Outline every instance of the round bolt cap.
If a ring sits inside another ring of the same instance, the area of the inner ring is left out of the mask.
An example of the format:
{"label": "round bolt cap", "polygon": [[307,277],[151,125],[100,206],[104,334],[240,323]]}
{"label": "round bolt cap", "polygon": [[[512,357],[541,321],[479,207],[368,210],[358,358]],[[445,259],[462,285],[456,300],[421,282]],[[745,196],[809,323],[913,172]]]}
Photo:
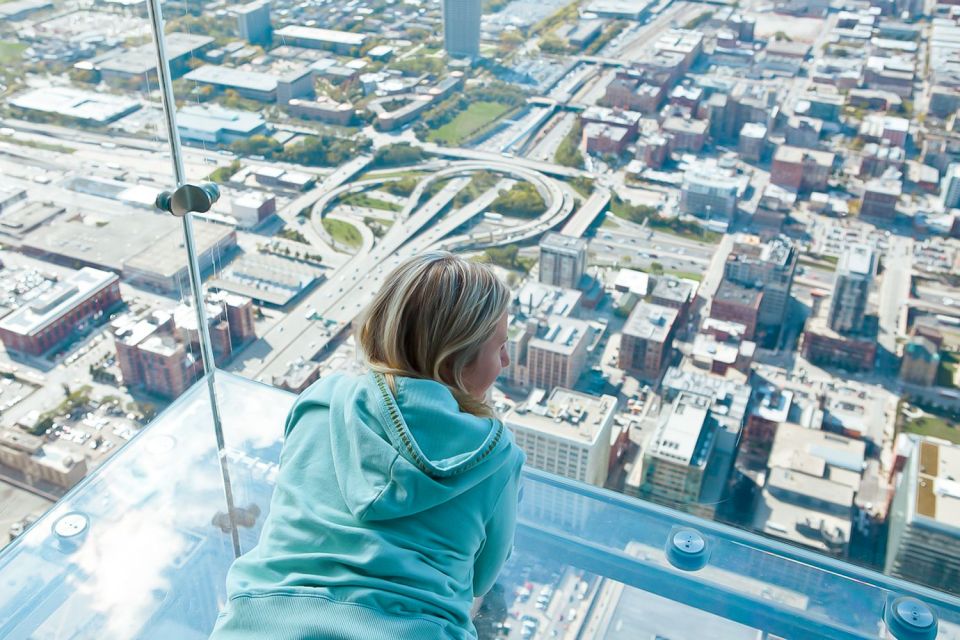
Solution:
{"label": "round bolt cap", "polygon": [[932,608],[922,601],[916,598],[907,596],[895,599],[887,608],[885,619],[890,634],[898,640],[933,640],[938,634],[938,619]]}
{"label": "round bolt cap", "polygon": [[60,539],[72,539],[83,534],[86,531],[89,524],[89,520],[86,515],[78,512],[70,512],[56,520],[53,525],[53,531]]}

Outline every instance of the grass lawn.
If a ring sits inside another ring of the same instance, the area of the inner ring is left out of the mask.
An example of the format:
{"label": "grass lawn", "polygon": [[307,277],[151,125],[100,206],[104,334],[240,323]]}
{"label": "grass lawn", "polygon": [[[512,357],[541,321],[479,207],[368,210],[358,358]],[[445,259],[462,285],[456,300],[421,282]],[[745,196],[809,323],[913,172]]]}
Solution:
{"label": "grass lawn", "polygon": [[5,142],[17,145],[62,153],[74,153],[75,149],[61,145],[30,140],[17,139],[11,136],[0,136],[0,142]]}
{"label": "grass lawn", "polygon": [[0,41],[0,64],[12,63],[19,60],[23,52],[27,47],[27,45],[20,42]]}
{"label": "grass lawn", "polygon": [[324,228],[334,240],[351,248],[359,248],[362,244],[362,237],[357,229],[351,224],[347,222],[328,218],[323,218],[323,225]]}
{"label": "grass lawn", "polygon": [[921,435],[931,436],[947,440],[956,444],[960,444],[960,430],[953,424],[945,420],[935,416],[929,415],[925,415],[915,420],[905,421],[903,425],[902,430],[909,433],[915,433]]}
{"label": "grass lawn", "polygon": [[351,193],[341,198],[341,203],[358,207],[362,207],[392,212],[397,212],[403,210],[400,205],[373,197],[365,193]]}
{"label": "grass lawn", "polygon": [[702,273],[693,272],[685,271],[671,270],[667,270],[666,273],[682,279],[687,279],[696,281],[701,282],[704,277]]}
{"label": "grass lawn", "polygon": [[386,170],[380,169],[366,172],[355,178],[355,182],[370,179],[379,179],[413,177],[419,179],[426,175],[423,171],[407,170]]}
{"label": "grass lawn", "polygon": [[461,112],[451,121],[436,130],[429,132],[428,141],[439,142],[455,146],[460,144],[474,133],[497,119],[512,108],[508,105],[496,102],[481,101],[473,103],[465,110]]}

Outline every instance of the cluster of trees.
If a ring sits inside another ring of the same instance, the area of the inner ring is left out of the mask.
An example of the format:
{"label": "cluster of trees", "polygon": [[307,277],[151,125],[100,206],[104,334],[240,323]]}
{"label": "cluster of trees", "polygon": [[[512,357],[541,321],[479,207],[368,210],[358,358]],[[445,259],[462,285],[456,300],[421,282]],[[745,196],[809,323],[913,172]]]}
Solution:
{"label": "cluster of trees", "polygon": [[491,205],[491,209],[505,215],[531,218],[542,214],[546,209],[546,204],[543,198],[532,184],[525,182],[521,182],[514,185],[509,191],[502,190],[495,201]]}
{"label": "cluster of trees", "polygon": [[372,164],[375,167],[387,167],[407,165],[419,163],[423,160],[424,156],[423,150],[408,143],[399,143],[380,148],[376,151]]}
{"label": "cluster of trees", "polygon": [[382,190],[393,195],[400,196],[409,196],[415,189],[418,182],[417,178],[410,176],[406,176],[401,179],[384,183],[380,188]]}
{"label": "cluster of trees", "polygon": [[506,269],[521,271],[525,273],[529,272],[535,262],[536,259],[520,257],[518,245],[509,245],[501,247],[492,247],[485,250],[483,256],[483,261],[499,266]]}
{"label": "cluster of trees", "polygon": [[306,238],[299,230],[288,227],[285,227],[277,234],[281,237],[288,240],[304,244],[309,244]]}
{"label": "cluster of trees", "polygon": [[230,177],[240,170],[241,164],[238,160],[234,160],[227,166],[223,167],[219,167],[209,174],[207,178],[210,181],[222,184],[226,183]]}
{"label": "cluster of trees", "polygon": [[486,191],[496,185],[499,180],[499,176],[493,172],[487,171],[481,171],[474,174],[471,179],[470,183],[454,197],[452,204],[458,208],[463,206],[476,199]]}
{"label": "cluster of trees", "polygon": [[415,55],[392,63],[391,67],[407,75],[416,76],[426,75],[427,74],[437,76],[443,72],[446,66],[445,60],[442,56],[430,55]]}
{"label": "cluster of trees", "polygon": [[554,159],[557,163],[566,166],[577,168],[584,168],[584,159],[582,154],[579,149],[579,145],[582,137],[582,124],[578,121],[556,149]]}
{"label": "cluster of trees", "polygon": [[707,242],[715,242],[719,240],[720,234],[706,229],[696,222],[681,219],[677,217],[671,218],[664,218],[659,215],[656,207],[644,205],[634,205],[627,202],[615,194],[611,202],[611,211],[618,216],[639,224],[647,220],[647,226],[653,230],[659,230]]}
{"label": "cluster of trees", "polygon": [[340,138],[329,134],[319,133],[287,147],[272,137],[264,135],[256,135],[244,140],[237,141],[231,145],[231,150],[239,155],[261,156],[267,159],[289,162],[309,166],[332,166],[341,164],[355,157],[360,153],[367,150],[372,146],[368,138],[353,140]]}

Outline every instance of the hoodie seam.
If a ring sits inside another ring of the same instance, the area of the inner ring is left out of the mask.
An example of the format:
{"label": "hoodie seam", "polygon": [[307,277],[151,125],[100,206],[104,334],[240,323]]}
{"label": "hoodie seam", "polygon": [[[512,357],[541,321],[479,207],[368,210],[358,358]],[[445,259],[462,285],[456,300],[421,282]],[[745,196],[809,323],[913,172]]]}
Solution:
{"label": "hoodie seam", "polygon": [[358,515],[359,520],[364,520],[368,512],[380,499],[394,480],[394,469],[400,457],[399,451],[394,456],[394,457],[389,466],[388,473],[388,479],[377,493],[377,494],[361,511]]}
{"label": "hoodie seam", "polygon": [[[412,438],[402,423],[399,408],[387,389],[382,374],[374,373],[374,377],[381,396],[381,412],[385,408],[393,426],[396,436],[407,450],[416,466],[428,476],[438,478],[444,478],[463,473],[472,469],[484,461],[498,446],[503,436],[504,427],[502,421],[487,417],[488,424],[496,430],[486,447],[471,460],[462,464],[458,469],[445,471],[438,469],[425,460],[411,441]],[[398,379],[397,385],[398,395],[402,384]]]}

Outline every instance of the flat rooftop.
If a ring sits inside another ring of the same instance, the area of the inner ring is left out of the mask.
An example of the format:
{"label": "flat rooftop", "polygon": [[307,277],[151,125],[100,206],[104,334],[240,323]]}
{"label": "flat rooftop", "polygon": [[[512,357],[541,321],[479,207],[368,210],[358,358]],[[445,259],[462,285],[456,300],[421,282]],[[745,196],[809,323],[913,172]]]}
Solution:
{"label": "flat rooftop", "polygon": [[231,110],[215,105],[189,105],[177,110],[177,123],[178,129],[215,135],[225,132],[237,135],[250,135],[265,126],[266,122],[261,114]]}
{"label": "flat rooftop", "polygon": [[141,102],[116,95],[86,91],[64,87],[46,87],[27,91],[8,100],[8,104],[21,109],[43,112],[98,124],[107,124],[141,108]]}
{"label": "flat rooftop", "polygon": [[541,329],[529,342],[529,348],[536,348],[556,353],[566,354],[573,353],[579,345],[591,335],[591,326],[585,321],[557,315],[547,317],[545,331]]}
{"label": "flat rooftop", "polygon": [[557,386],[546,399],[543,390],[535,389],[527,400],[510,410],[504,417],[504,423],[512,429],[522,429],[539,432],[559,439],[590,446],[596,443],[606,424],[612,421],[616,406],[616,399],[610,395],[594,396]]}
{"label": "flat rooftop", "polygon": [[[152,42],[129,49],[124,49],[108,55],[97,64],[98,70],[131,75],[145,75],[156,72],[156,55],[154,46]],[[171,61],[191,54],[210,45],[214,42],[214,38],[202,35],[174,32],[165,35],[165,46],[168,57]]]}
{"label": "flat rooftop", "polygon": [[705,466],[710,443],[709,436],[702,439],[704,429],[709,428],[707,422],[710,411],[711,399],[707,396],[696,393],[684,392],[677,397],[666,419],[656,429],[646,452],[648,455],[690,466]]}
{"label": "flat rooftop", "polygon": [[186,74],[184,78],[191,81],[227,87],[263,92],[271,92],[277,90],[278,77],[272,74],[251,71],[215,65],[204,65]]}
{"label": "flat rooftop", "polygon": [[831,168],[836,155],[830,152],[798,147],[787,145],[782,145],[777,148],[774,157],[774,162],[785,162],[794,164],[801,163],[806,159],[812,160],[816,164],[821,167]]}
{"label": "flat rooftop", "polygon": [[582,238],[575,238],[554,232],[550,232],[543,237],[539,244],[541,250],[545,249],[556,252],[569,254],[587,250],[587,241]]}
{"label": "flat rooftop", "polygon": [[73,273],[30,302],[0,320],[0,328],[24,336],[35,336],[56,321],[69,313],[80,304],[119,280],[117,274],[87,267]]}
{"label": "flat rooftop", "polygon": [[916,487],[916,499],[914,506],[916,515],[926,518],[944,526],[952,527],[955,531],[960,528],[960,483],[955,478],[960,465],[960,446],[928,439],[921,442],[914,455],[919,456],[918,464],[911,466],[912,476],[909,481]]}
{"label": "flat rooftop", "polygon": [[758,309],[762,296],[762,290],[743,286],[723,278],[713,300],[745,306]]}
{"label": "flat rooftop", "polygon": [[288,38],[303,40],[310,40],[323,43],[341,44],[352,46],[361,46],[366,42],[367,36],[363,34],[318,28],[307,27],[296,25],[290,25],[276,31],[274,35],[281,39]]}
{"label": "flat rooftop", "polygon": [[639,302],[631,312],[623,329],[623,334],[657,342],[664,342],[677,319],[678,315],[677,309],[646,302]]}
{"label": "flat rooftop", "polygon": [[513,298],[513,302],[516,311],[526,316],[541,316],[546,317],[551,315],[564,316],[569,316],[578,305],[582,296],[581,291],[563,288],[531,280],[527,280]]}
{"label": "flat rooftop", "polygon": [[837,270],[837,274],[851,274],[866,277],[872,277],[874,273],[874,252],[868,245],[860,243],[850,243],[846,248],[841,255],[838,263]]}

